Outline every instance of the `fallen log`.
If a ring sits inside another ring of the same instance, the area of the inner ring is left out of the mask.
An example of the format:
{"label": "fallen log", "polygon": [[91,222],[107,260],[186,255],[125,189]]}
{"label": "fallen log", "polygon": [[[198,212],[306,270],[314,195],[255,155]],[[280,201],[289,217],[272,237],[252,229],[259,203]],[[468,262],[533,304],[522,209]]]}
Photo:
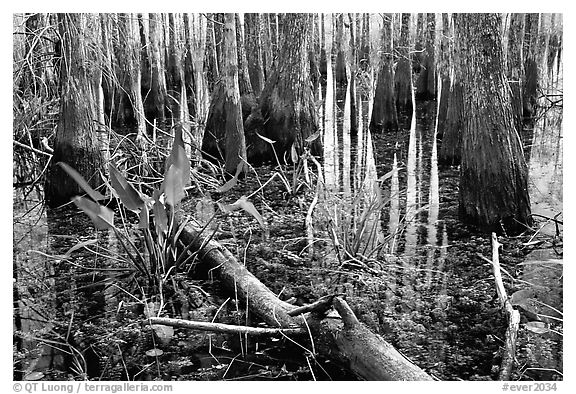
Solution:
{"label": "fallen log", "polygon": [[[255,314],[271,327],[287,329],[305,329],[313,343],[313,350],[323,356],[345,365],[361,379],[370,380],[433,380],[431,376],[411,362],[380,336],[372,332],[358,320],[346,302],[338,297],[331,297],[332,304],[341,318],[337,318],[325,316],[325,299],[313,307],[301,309],[278,298],[273,292],[246,269],[226,248],[202,233],[201,229],[191,223],[187,223],[180,235],[180,240],[190,252],[196,252],[202,264],[207,265],[211,273],[215,274],[229,291],[233,292],[238,300],[244,304],[249,312]],[[304,312],[295,316],[290,316],[296,312]]]}

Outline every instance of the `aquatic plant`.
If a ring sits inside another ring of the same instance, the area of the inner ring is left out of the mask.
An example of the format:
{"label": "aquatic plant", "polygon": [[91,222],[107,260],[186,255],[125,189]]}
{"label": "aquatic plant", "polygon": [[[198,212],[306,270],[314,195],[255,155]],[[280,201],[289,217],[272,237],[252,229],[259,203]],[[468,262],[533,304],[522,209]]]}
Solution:
{"label": "aquatic plant", "polygon": [[109,180],[104,180],[111,196],[118,201],[120,215],[123,223],[128,210],[139,216],[137,227],[143,240],[145,251],[141,252],[132,239],[128,226],[124,225],[122,231],[114,224],[114,210],[98,203],[107,197],[90,187],[81,175],[65,163],[58,163],[63,170],[75,180],[88,196],[76,196],[71,199],[92,221],[97,230],[112,230],[116,235],[120,244],[134,267],[147,281],[149,288],[158,292],[162,299],[164,286],[172,274],[192,259],[185,249],[179,253],[178,248],[178,241],[180,233],[188,221],[179,222],[176,217],[176,211],[186,194],[185,187],[190,184],[190,164],[185,152],[181,138],[176,138],[165,166],[165,172],[160,188],[153,188],[151,195],[146,195],[139,190],[112,164],[108,164]]}

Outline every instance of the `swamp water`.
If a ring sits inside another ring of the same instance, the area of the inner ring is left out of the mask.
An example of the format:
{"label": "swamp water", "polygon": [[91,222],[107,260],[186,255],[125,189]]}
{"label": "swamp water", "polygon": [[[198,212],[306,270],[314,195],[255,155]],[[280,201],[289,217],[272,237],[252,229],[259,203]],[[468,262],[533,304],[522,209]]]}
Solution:
{"label": "swamp water", "polygon": [[[506,323],[497,298],[491,266],[477,256],[491,257],[490,237],[463,226],[458,220],[458,170],[437,164],[436,102],[417,102],[413,122],[406,121],[396,133],[373,135],[368,131],[369,102],[357,101],[358,131],[354,137],[350,132],[351,104],[345,90],[327,83],[322,118],[325,146],[322,177],[326,186],[306,227],[310,196],[286,197],[281,182],[273,182],[252,200],[267,221],[269,235],[263,235],[255,220],[245,214],[219,215],[220,231],[215,237],[281,298],[307,304],[326,294],[342,293],[361,321],[380,334],[416,364],[439,379],[487,380],[497,378]],[[14,193],[14,379],[183,379],[295,379],[353,379],[343,370],[285,340],[258,340],[244,337],[179,330],[160,338],[142,323],[147,308],[154,309],[156,304],[144,299],[128,270],[124,270],[118,241],[112,233],[94,231],[90,221],[77,211],[65,208],[46,212],[40,203],[22,199],[19,190]],[[530,142],[531,195],[534,212],[546,217],[538,221],[542,228],[535,238],[506,241],[501,254],[501,264],[515,279],[508,291],[532,291],[536,300],[562,311],[562,256],[549,256],[562,210],[562,172],[561,111],[550,110],[523,137]],[[182,291],[165,304],[169,315],[197,320],[244,324],[254,321],[229,298],[207,274],[194,278],[177,278]],[[520,328],[517,379],[561,380],[562,362],[562,337],[550,332],[540,333]],[[259,180],[252,174],[220,200],[230,202],[255,190],[277,170],[272,165],[257,168]],[[187,212],[214,210],[212,199],[190,199],[184,207]],[[553,326],[561,316],[546,308],[539,310]],[[523,324],[534,319],[530,305],[524,303]],[[81,242],[92,251],[69,249]],[[333,234],[339,232],[340,243],[335,247]],[[163,354],[146,354],[152,349],[163,349]],[[347,254],[346,247],[357,255]]]}

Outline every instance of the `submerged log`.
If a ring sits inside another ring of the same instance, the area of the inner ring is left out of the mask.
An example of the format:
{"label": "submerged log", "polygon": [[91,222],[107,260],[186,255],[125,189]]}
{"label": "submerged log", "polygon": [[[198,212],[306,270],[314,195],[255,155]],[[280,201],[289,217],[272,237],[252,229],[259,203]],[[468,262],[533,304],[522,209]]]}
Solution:
{"label": "submerged log", "polygon": [[[347,366],[361,379],[370,380],[433,380],[430,376],[402,355],[381,337],[371,331],[359,321],[345,301],[337,297],[332,297],[332,303],[341,318],[328,317],[323,314],[326,308],[317,306],[307,309],[301,309],[280,299],[266,286],[253,275],[225,248],[215,241],[211,239],[192,223],[188,223],[181,232],[180,240],[190,252],[197,253],[200,261],[208,267],[210,273],[218,277],[229,291],[234,292],[240,302],[248,307],[249,312],[258,316],[271,327],[295,329],[305,329],[313,339],[315,350],[322,355]],[[324,305],[326,298],[319,304]],[[299,316],[291,316],[298,312]]]}

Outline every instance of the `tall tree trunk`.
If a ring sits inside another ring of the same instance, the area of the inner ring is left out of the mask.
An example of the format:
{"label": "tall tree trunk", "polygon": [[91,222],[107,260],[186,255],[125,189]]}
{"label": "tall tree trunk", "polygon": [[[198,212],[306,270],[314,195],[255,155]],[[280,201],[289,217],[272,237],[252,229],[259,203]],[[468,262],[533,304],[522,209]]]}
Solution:
{"label": "tall tree trunk", "polygon": [[396,110],[396,105],[394,92],[393,55],[392,14],[383,14],[383,18],[381,54],[380,66],[374,99],[374,103],[370,123],[370,130],[375,133],[377,132],[398,130],[398,122]]}
{"label": "tall tree trunk", "polygon": [[450,71],[452,67],[451,54],[452,29],[451,23],[451,19],[447,13],[443,13],[441,18],[442,24],[442,34],[439,43],[440,47],[439,52],[439,58],[437,64],[438,73],[440,74],[442,88],[440,94],[440,98],[438,114],[438,127],[437,138],[442,139],[445,127],[445,123],[447,118],[448,106],[448,102],[450,94]]}
{"label": "tall tree trunk", "polygon": [[463,219],[467,222],[475,224],[489,231],[500,231],[504,229],[510,233],[525,230],[524,224],[531,224],[530,201],[528,193],[528,170],[524,157],[520,138],[515,128],[510,99],[510,90],[506,79],[502,45],[502,37],[499,30],[502,23],[500,14],[457,14],[455,20],[455,39],[458,56],[458,72],[461,76],[464,94],[464,111],[465,115],[462,143],[462,158],[460,178],[460,209]]}
{"label": "tall tree trunk", "polygon": [[523,125],[523,105],[522,82],[524,78],[523,49],[524,29],[524,24],[525,18],[523,13],[514,13],[510,15],[510,25],[508,37],[507,60],[507,72],[508,82],[510,86],[512,95],[511,100],[513,113],[517,130],[521,132]]}
{"label": "tall tree trunk", "polygon": [[350,77],[348,93],[350,96],[350,114],[351,119],[350,135],[357,135],[358,126],[357,109],[356,110],[358,104],[356,92],[357,78],[357,74],[359,71],[358,57],[359,41],[356,40],[357,36],[357,28],[356,24],[358,20],[355,14],[349,12],[348,16],[350,28],[349,27],[350,35],[349,45],[350,49],[349,53],[350,57]]}
{"label": "tall tree trunk", "polygon": [[523,82],[523,115],[529,117],[534,116],[536,112],[538,80],[538,62],[537,60],[539,48],[538,41],[539,23],[540,15],[535,13],[525,14],[526,19],[525,23],[524,52],[524,74],[525,78]]}
{"label": "tall tree trunk", "polygon": [[412,77],[409,33],[410,13],[403,13],[402,16],[401,32],[398,44],[393,47],[397,49],[399,58],[398,59],[396,71],[394,75],[395,92],[397,111],[411,113],[413,108],[412,99]]}
{"label": "tall tree trunk", "polygon": [[341,13],[336,17],[336,33],[335,37],[336,41],[335,43],[336,57],[335,70],[336,82],[340,84],[348,84],[348,72],[347,68],[348,60],[348,50],[349,40],[347,39],[348,35],[348,29],[345,24],[344,19],[345,14]]}
{"label": "tall tree trunk", "polygon": [[447,114],[439,153],[438,162],[442,164],[451,165],[459,165],[461,161],[461,155],[462,137],[464,117],[463,106],[463,88],[458,76],[453,73],[447,106]]}
{"label": "tall tree trunk", "polygon": [[437,45],[436,40],[436,16],[433,12],[426,14],[426,20],[424,32],[424,48],[425,50],[421,57],[422,61],[420,71],[416,84],[416,98],[426,100],[434,99],[436,95],[436,58],[435,54]]}
{"label": "tall tree trunk", "polygon": [[260,14],[256,13],[244,13],[246,40],[246,52],[248,63],[248,70],[251,82],[255,95],[259,96],[263,89],[265,80],[264,75],[264,66],[262,50],[261,23],[260,18]]}
{"label": "tall tree trunk", "polygon": [[207,80],[209,85],[208,90],[212,91],[214,85],[219,78],[219,65],[217,57],[216,42],[216,37],[217,23],[213,20],[214,14],[208,14],[207,34],[206,55]]}
{"label": "tall tree trunk", "polygon": [[207,19],[201,14],[188,14],[189,30],[190,51],[194,77],[194,127],[192,133],[190,158],[196,161],[200,158],[200,151],[204,134],[204,129],[207,117],[209,105],[209,94],[204,69],[204,61],[206,53],[207,41]]}
{"label": "tall tree trunk", "polygon": [[149,23],[149,45],[147,49],[150,62],[150,93],[147,99],[151,103],[146,107],[150,108],[150,116],[154,118],[165,118],[165,108],[167,93],[166,81],[165,77],[163,52],[161,48],[163,44],[163,28],[161,15],[156,13],[148,13]]}
{"label": "tall tree trunk", "polygon": [[[284,15],[282,28],[280,54],[278,64],[272,75],[267,81],[261,96],[259,106],[247,121],[247,130],[250,123],[250,131],[258,130],[269,139],[277,141],[274,148],[282,154],[290,149],[294,143],[298,153],[302,153],[305,146],[310,146],[314,154],[321,152],[321,144],[318,138],[311,142],[305,142],[307,138],[316,132],[318,125],[316,110],[314,103],[307,56],[307,42],[310,25],[310,14],[298,14],[292,13]],[[270,147],[259,145],[265,151],[272,157]]]}
{"label": "tall tree trunk", "polygon": [[[308,43],[308,53],[312,85],[315,93],[319,91],[321,73],[320,69],[321,55],[321,27],[318,22],[320,14],[312,14],[310,21],[310,26],[311,38]],[[314,98],[318,101],[318,96]]]}
{"label": "tall tree trunk", "polygon": [[235,16],[236,38],[238,59],[238,74],[240,93],[241,96],[246,95],[253,95],[253,88],[249,77],[247,56],[245,48],[245,39],[243,19],[240,14],[236,13]]}
{"label": "tall tree trunk", "polygon": [[264,64],[265,80],[269,79],[273,72],[274,66],[274,61],[273,38],[271,27],[270,18],[272,18],[274,14],[261,14],[261,30],[263,34],[262,39],[262,45],[264,56]]}
{"label": "tall tree trunk", "polygon": [[237,54],[235,26],[235,15],[231,13],[225,13],[224,20],[222,54],[222,77],[215,87],[209,112],[204,140],[205,151],[214,150],[216,144],[224,142],[223,147],[225,154],[225,169],[230,174],[234,174],[240,164],[243,172],[245,166],[241,165],[246,159],[246,149],[239,92]]}
{"label": "tall tree trunk", "polygon": [[138,19],[137,14],[122,14],[120,17],[120,24],[123,38],[125,36],[125,42],[123,48],[124,60],[124,71],[127,76],[127,88],[137,129],[137,140],[139,141],[141,148],[145,149],[146,122],[141,91],[141,46]]}
{"label": "tall tree trunk", "polygon": [[364,13],[362,16],[361,42],[359,59],[360,69],[365,72],[367,71],[370,64],[370,14]]}
{"label": "tall tree trunk", "polygon": [[245,47],[245,41],[243,17],[239,14],[235,14],[237,48],[238,66],[238,77],[242,110],[243,120],[247,118],[253,109],[257,105],[249,74],[247,57]]}
{"label": "tall tree trunk", "polygon": [[96,135],[96,121],[97,117],[95,99],[91,86],[95,63],[89,61],[88,48],[95,45],[97,41],[93,35],[95,30],[86,28],[86,14],[59,14],[60,33],[62,38],[62,51],[65,61],[61,70],[61,99],[60,116],[55,138],[52,162],[45,184],[45,195],[47,206],[54,207],[69,202],[71,197],[82,193],[77,183],[67,175],[55,164],[61,161],[66,163],[78,171],[94,189],[102,184],[98,173],[104,170],[104,163]]}

